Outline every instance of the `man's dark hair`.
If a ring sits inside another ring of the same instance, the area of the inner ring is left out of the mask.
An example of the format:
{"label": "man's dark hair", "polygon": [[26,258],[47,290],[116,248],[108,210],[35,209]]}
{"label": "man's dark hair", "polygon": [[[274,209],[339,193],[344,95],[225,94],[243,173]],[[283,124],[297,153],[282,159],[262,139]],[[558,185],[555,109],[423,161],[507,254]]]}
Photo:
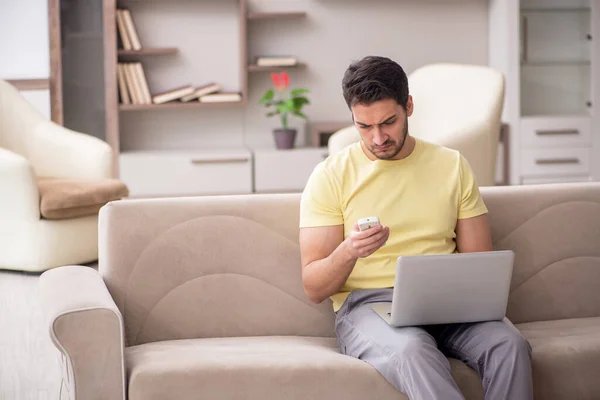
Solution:
{"label": "man's dark hair", "polygon": [[369,105],[377,101],[388,99],[393,99],[406,110],[409,93],[407,76],[402,67],[397,63],[386,57],[372,56],[368,56],[360,60],[352,63],[345,72],[342,82],[343,95],[349,108],[354,105],[359,104]]}

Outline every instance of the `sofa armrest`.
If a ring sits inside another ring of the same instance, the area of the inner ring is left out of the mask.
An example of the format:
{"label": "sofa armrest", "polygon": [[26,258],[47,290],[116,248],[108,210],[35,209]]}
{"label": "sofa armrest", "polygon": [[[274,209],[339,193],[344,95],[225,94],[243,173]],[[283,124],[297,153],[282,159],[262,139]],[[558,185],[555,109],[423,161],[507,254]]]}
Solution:
{"label": "sofa armrest", "polygon": [[37,126],[29,156],[38,176],[79,179],[103,179],[112,177],[112,149],[107,143],[95,137],[70,130],[50,121],[44,121]]}
{"label": "sofa armrest", "polygon": [[80,266],[66,266],[47,271],[40,276],[38,287],[41,301],[45,316],[48,322],[51,340],[66,359],[66,371],[64,379],[72,397],[76,399],[98,399],[125,400],[124,330],[122,317],[98,272],[91,268]]}
{"label": "sofa armrest", "polygon": [[24,157],[0,147],[0,190],[2,194],[0,197],[0,220],[4,226],[10,226],[11,231],[15,227],[9,221],[19,221],[19,223],[37,221],[40,219],[39,201],[39,195],[34,173],[31,165]]}

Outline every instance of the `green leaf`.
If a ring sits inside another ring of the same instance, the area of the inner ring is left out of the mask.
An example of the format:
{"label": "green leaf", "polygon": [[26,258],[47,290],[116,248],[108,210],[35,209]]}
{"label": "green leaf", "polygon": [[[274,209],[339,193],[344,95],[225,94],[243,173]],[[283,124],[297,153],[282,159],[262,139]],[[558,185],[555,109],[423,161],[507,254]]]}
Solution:
{"label": "green leaf", "polygon": [[293,114],[294,115],[304,119],[307,119],[307,116],[301,112],[299,111],[294,111]]}
{"label": "green leaf", "polygon": [[286,104],[286,102],[284,102],[276,105],[276,111],[279,113],[284,114],[289,112],[292,111]]}
{"label": "green leaf", "polygon": [[308,93],[309,91],[308,89],[300,88],[299,89],[295,89],[291,91],[291,96],[293,97],[297,97],[305,93]]}
{"label": "green leaf", "polygon": [[274,91],[271,89],[269,89],[264,95],[259,102],[261,104],[266,104],[270,103],[273,99],[274,95]]}
{"label": "green leaf", "polygon": [[310,104],[309,100],[307,98],[303,97],[297,97],[293,99],[294,107],[294,109],[299,111],[305,104]]}

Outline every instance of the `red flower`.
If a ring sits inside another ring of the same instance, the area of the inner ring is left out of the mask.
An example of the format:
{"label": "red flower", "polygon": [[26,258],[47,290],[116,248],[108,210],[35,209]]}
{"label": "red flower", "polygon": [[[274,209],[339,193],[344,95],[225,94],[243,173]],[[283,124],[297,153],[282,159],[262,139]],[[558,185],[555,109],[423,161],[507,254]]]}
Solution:
{"label": "red flower", "polygon": [[278,74],[276,73],[271,73],[271,78],[277,90],[287,89],[289,85],[290,81],[290,79],[287,73],[287,72],[284,71]]}

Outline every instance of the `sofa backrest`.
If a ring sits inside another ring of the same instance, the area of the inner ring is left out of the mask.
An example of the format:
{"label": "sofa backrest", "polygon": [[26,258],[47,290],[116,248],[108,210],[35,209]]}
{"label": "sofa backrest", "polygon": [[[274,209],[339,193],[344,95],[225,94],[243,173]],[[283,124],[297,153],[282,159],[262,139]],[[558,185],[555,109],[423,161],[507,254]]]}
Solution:
{"label": "sofa backrest", "polygon": [[515,253],[515,262],[507,315],[514,323],[548,320],[600,316],[600,183],[578,183],[530,186],[486,187],[481,190],[489,210],[489,216],[495,250],[512,249]]}
{"label": "sofa backrest", "polygon": [[298,238],[299,196],[283,194],[140,200],[126,200],[110,203],[101,209],[99,225],[99,270],[124,318],[127,343],[132,345],[163,340],[190,338],[275,335],[333,336],[333,312],[330,300],[318,305],[311,303],[303,292]]}
{"label": "sofa backrest", "polygon": [[[252,195],[143,200],[127,200],[110,203],[101,210],[99,232],[99,270],[124,318],[128,345],[171,339],[242,336],[275,335],[334,336],[333,328],[334,314],[329,300],[317,305],[311,303],[303,293],[298,239],[299,194],[282,195]],[[490,211],[489,216],[495,248],[515,250],[515,265],[507,315],[515,323],[542,320],[600,316],[600,184],[566,184],[516,187],[485,187],[480,190]]]}

